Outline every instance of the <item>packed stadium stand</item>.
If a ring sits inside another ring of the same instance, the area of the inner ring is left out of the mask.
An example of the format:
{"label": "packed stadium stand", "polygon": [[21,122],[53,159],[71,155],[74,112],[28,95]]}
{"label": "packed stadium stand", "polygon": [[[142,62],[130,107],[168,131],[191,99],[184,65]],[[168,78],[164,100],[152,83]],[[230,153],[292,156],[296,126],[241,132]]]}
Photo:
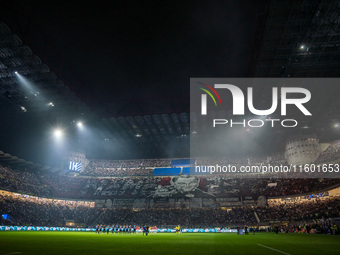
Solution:
{"label": "packed stadium stand", "polygon": [[[262,156],[254,155],[248,156],[202,157],[189,158],[189,137],[193,134],[200,136],[200,117],[194,113],[173,111],[155,114],[152,110],[147,115],[107,116],[101,119],[79,99],[77,94],[46,64],[4,23],[0,23],[0,83],[0,106],[3,120],[13,119],[0,129],[4,135],[14,127],[26,127],[18,120],[28,116],[25,123],[37,123],[32,129],[49,124],[50,119],[62,119],[73,124],[80,115],[92,123],[99,142],[90,142],[75,135],[70,143],[75,148],[87,148],[88,160],[83,153],[71,153],[61,166],[46,166],[21,159],[0,150],[0,225],[37,226],[63,226],[72,221],[76,226],[89,226],[114,224],[125,225],[152,225],[160,227],[172,227],[179,224],[184,227],[200,228],[207,227],[271,226],[285,222],[284,226],[293,230],[300,224],[309,225],[321,232],[325,232],[332,220],[340,218],[340,178],[314,178],[310,175],[280,178],[267,175],[233,175],[213,173],[194,174],[193,167],[205,165],[233,165],[238,169],[242,166],[282,165],[287,166],[302,159],[310,159],[306,163],[321,164],[340,164],[340,140],[338,130],[332,128],[340,126],[338,118],[339,102],[336,88],[321,89],[311,88],[313,95],[320,95],[310,106],[313,116],[297,117],[302,128],[296,133],[317,133],[324,144],[312,135],[305,137],[301,136],[284,144],[293,134],[282,127],[272,130],[270,136],[255,139],[263,151]],[[257,59],[250,68],[253,72],[247,76],[288,78],[297,77],[338,77],[340,64],[339,51],[339,4],[334,1],[275,1],[268,6],[267,21],[264,29],[257,37],[263,40],[255,55]],[[17,77],[28,78],[34,85],[28,96],[19,87]],[[100,159],[122,154],[126,158],[133,158],[136,154],[140,159],[116,160]],[[46,97],[47,108],[41,113],[42,102],[35,99],[42,96]],[[268,100],[261,95],[259,108],[267,107]],[[149,105],[137,95],[130,100]],[[244,149],[252,150],[246,137]],[[253,130],[247,129],[242,135],[251,134]],[[16,149],[25,145],[22,140]],[[219,116],[220,112],[212,112],[213,115]],[[100,106],[105,103],[97,99]],[[327,110],[320,106],[327,105]],[[276,140],[269,146],[271,140]]]}
{"label": "packed stadium stand", "polygon": [[[258,157],[251,156],[238,158],[234,157],[217,158],[211,157],[207,158],[201,157],[194,159],[153,159],[131,160],[99,160],[95,159],[90,161],[86,168],[80,174],[84,176],[120,177],[129,176],[149,176],[153,175],[162,176],[172,176],[182,174],[190,174],[190,167],[197,165],[226,165],[231,164],[237,167],[244,165],[259,165],[263,164],[282,165],[287,165],[289,164],[285,156],[286,152],[281,152],[279,153],[274,153],[266,156]],[[339,160],[340,156],[339,150],[340,148],[340,141],[338,140],[325,144],[326,149],[319,155],[315,163],[327,163]],[[184,168],[179,170],[179,168]]]}
{"label": "packed stadium stand", "polygon": [[2,222],[8,224],[14,223],[24,225],[65,226],[65,221],[70,220],[90,226],[96,223],[105,224],[133,224],[142,225],[147,222],[154,225],[166,227],[168,225],[174,225],[179,224],[190,227],[206,227],[213,226],[217,227],[230,226],[235,226],[239,224],[257,224],[255,213],[257,214],[260,221],[265,222],[281,220],[310,220],[327,219],[333,217],[339,217],[339,213],[340,207],[339,198],[332,198],[321,200],[315,199],[305,202],[297,202],[277,204],[264,207],[250,206],[236,207],[230,210],[225,210],[218,208],[168,208],[156,209],[158,208],[137,210],[127,209],[101,209],[79,202],[61,201],[42,199],[36,199],[26,196],[5,195],[0,194],[0,210],[6,210],[9,215],[13,218]]}
{"label": "packed stadium stand", "polygon": [[[223,226],[232,226],[282,220],[317,220],[340,216],[339,195],[335,195],[329,190],[339,190],[340,179],[292,178],[237,178],[222,174],[195,176],[188,172],[187,161],[182,161],[185,167],[174,166],[171,159],[154,160],[129,160],[125,161],[91,160],[84,172],[77,176],[41,171],[34,172],[13,168],[9,163],[1,162],[0,170],[0,211],[10,215],[11,219],[2,219],[2,224],[64,226],[67,219],[89,227],[96,223],[105,224],[137,224],[141,225],[147,223],[163,227],[178,224],[192,227]],[[219,163],[248,164],[256,165],[266,162],[277,163],[286,163],[282,153],[269,156],[234,159],[219,159]],[[330,144],[318,158],[317,162],[339,162],[339,141]],[[193,164],[209,164],[205,158],[197,158]],[[265,198],[265,204],[261,203],[261,198]]]}

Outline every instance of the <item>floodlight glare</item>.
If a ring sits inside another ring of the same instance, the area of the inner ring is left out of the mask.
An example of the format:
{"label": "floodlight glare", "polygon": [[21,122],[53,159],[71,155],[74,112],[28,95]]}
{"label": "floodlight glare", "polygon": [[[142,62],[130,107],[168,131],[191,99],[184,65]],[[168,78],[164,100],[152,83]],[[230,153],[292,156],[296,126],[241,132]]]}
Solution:
{"label": "floodlight glare", "polygon": [[61,137],[62,135],[62,131],[60,129],[56,129],[54,132],[54,135],[57,137]]}
{"label": "floodlight glare", "polygon": [[305,47],[305,45],[301,45],[300,48],[300,49],[304,49]]}
{"label": "floodlight glare", "polygon": [[83,127],[83,123],[79,121],[78,123],[77,121],[77,126],[79,127]]}

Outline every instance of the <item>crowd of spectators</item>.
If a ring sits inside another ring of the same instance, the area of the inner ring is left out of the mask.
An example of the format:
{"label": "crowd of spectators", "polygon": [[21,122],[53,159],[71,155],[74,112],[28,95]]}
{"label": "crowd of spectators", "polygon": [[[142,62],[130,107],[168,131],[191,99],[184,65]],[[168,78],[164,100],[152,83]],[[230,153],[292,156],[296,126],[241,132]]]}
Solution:
{"label": "crowd of spectators", "polygon": [[[171,167],[171,159],[137,159],[135,160],[91,160],[89,164],[81,174],[85,176],[115,177],[136,176],[151,176],[155,167]],[[283,152],[279,152],[267,156],[247,157],[238,158],[236,157],[211,157],[207,158],[201,157],[195,159],[195,165],[201,166],[208,165],[214,165],[218,164],[223,166],[232,165],[238,168],[242,166],[256,166],[269,164],[278,166],[283,165],[288,165],[288,164]],[[340,141],[335,141],[329,145],[327,149],[323,152],[321,154],[315,163],[322,163],[329,162],[340,159],[339,150],[340,152]]]}
{"label": "crowd of spectators", "polygon": [[306,220],[310,220],[324,218],[326,219],[340,216],[340,198],[331,198],[327,199],[313,199],[309,201],[302,202],[298,202],[286,203],[268,206],[264,208],[257,208],[256,211],[261,221],[277,221]]}
{"label": "crowd of spectators", "polygon": [[43,199],[34,199],[18,197],[6,195],[0,195],[0,212],[8,214],[11,216],[10,220],[2,220],[1,224],[13,225],[56,226],[65,226],[65,221],[70,221],[92,227],[96,224],[117,224],[124,225],[128,224],[139,225],[149,224],[159,227],[175,226],[179,224],[186,227],[218,227],[252,225],[256,225],[257,221],[254,212],[256,212],[261,222],[282,221],[314,220],[327,219],[340,216],[340,198],[331,198],[323,200],[314,199],[308,202],[299,202],[287,204],[272,205],[264,208],[248,207],[238,207],[227,210],[223,210],[219,208],[192,208],[178,209],[174,208],[162,209],[145,209],[141,210],[125,209],[104,209],[96,208],[79,204],[71,204]]}
{"label": "crowd of spectators", "polygon": [[170,167],[170,159],[138,159],[136,160],[91,160],[89,164],[86,168],[81,174],[88,176],[103,176],[101,177],[108,176],[116,177],[129,176],[151,176],[155,167]]}
{"label": "crowd of spectators", "polygon": [[[173,180],[173,177],[152,177],[154,167],[171,167],[171,159],[150,159],[146,160],[92,160],[81,176],[62,176],[53,174],[16,170],[0,164],[0,189],[42,197],[49,198],[80,199],[94,200],[99,199],[117,199],[128,200],[154,198],[168,199],[172,197],[202,197],[210,199],[225,198],[246,198],[256,201],[260,196],[273,197],[302,194],[307,194],[325,189],[340,184],[340,179],[324,179],[302,178],[293,179],[271,178],[235,178],[235,176],[218,175],[194,176]],[[179,208],[166,207],[138,210],[118,208],[113,209],[95,208],[79,203],[45,199],[37,199],[27,196],[12,196],[1,194],[0,199],[0,214],[10,214],[12,221],[2,220],[3,224],[37,225],[52,226],[65,226],[65,221],[70,220],[90,226],[95,223],[100,224],[127,224],[142,225],[147,224],[159,226],[180,225],[190,227],[219,227],[242,224],[256,224],[256,214],[262,222],[268,221],[317,220],[340,216],[340,198],[320,199],[314,199],[304,202],[298,201],[287,203],[270,204],[265,207],[239,206],[229,210],[223,210],[219,208]],[[225,165],[232,164],[236,165],[287,164],[286,160],[281,152],[267,157],[227,158],[200,158],[196,159],[195,165],[207,165],[216,164]],[[335,141],[318,158],[317,163],[332,162],[339,159],[340,141]]]}
{"label": "crowd of spectators", "polygon": [[96,223],[105,224],[131,224],[138,225],[149,224],[158,226],[181,225],[191,227],[206,227],[231,225],[236,224],[255,223],[256,219],[251,208],[237,208],[229,211],[218,209],[145,209],[139,211],[130,209],[101,209],[89,207],[88,206],[64,204],[42,199],[38,200],[26,198],[22,198],[4,195],[0,195],[0,212],[5,213],[10,215],[12,220],[1,223],[23,225],[48,226],[65,226],[65,221],[70,220],[90,226]]}
{"label": "crowd of spectators", "polygon": [[29,194],[40,196],[52,196],[53,194],[47,185],[43,183],[37,174],[27,171],[17,171],[12,169],[8,167],[2,166],[0,164],[0,189],[9,190]]}
{"label": "crowd of spectators", "polygon": [[55,200],[41,199],[36,199],[27,197],[4,195],[0,194],[0,210],[1,214],[7,214],[11,217],[6,221],[2,219],[2,224],[37,226],[65,226],[65,220],[73,220],[77,222],[91,222],[96,212],[94,208],[83,204],[68,203]]}
{"label": "crowd of spectators", "polygon": [[194,209],[153,209],[146,209],[135,211],[126,209],[114,210],[107,210],[106,212],[100,220],[105,223],[113,219],[113,222],[122,222],[122,224],[129,224],[129,222],[133,222],[137,225],[142,224],[148,224],[155,225],[159,227],[173,226],[178,225],[195,228],[193,227],[220,227],[233,225],[251,223],[255,225],[256,219],[251,208],[245,207],[240,208],[236,208],[228,211],[214,208]]}
{"label": "crowd of spectators", "polygon": [[57,177],[59,178],[49,178],[50,187],[53,191],[56,197],[62,197],[88,199],[121,198],[129,199],[146,198],[156,198],[160,196],[158,192],[161,189],[168,189],[173,188],[173,192],[167,197],[182,197],[189,193],[197,197],[234,197],[250,197],[257,199],[259,196],[272,197],[301,194],[315,192],[336,185],[340,184],[340,179],[252,179],[248,178],[242,179],[218,177],[213,178],[197,177],[199,184],[197,188],[187,192],[177,190],[175,184],[171,184],[171,178],[167,177],[154,177],[120,178],[100,179],[86,178],[88,179],[78,178]]}
{"label": "crowd of spectators", "polygon": [[314,220],[311,222],[299,224],[291,224],[287,226],[282,226],[281,231],[281,232],[286,233],[303,233],[312,234],[316,233],[323,234],[330,234],[334,235],[340,233],[340,224],[334,220],[333,221],[330,217],[329,219],[322,219]]}
{"label": "crowd of spectators", "polygon": [[340,153],[339,155],[340,149],[340,141],[338,140],[329,145],[327,149],[323,152],[321,154],[318,158],[316,162],[316,163],[331,162],[335,160],[339,160],[340,158]]}
{"label": "crowd of spectators", "polygon": [[[132,176],[151,176],[155,167],[171,167],[171,159],[140,159],[142,160],[135,159],[137,160],[91,160],[89,164],[86,168],[81,174],[87,176],[102,176],[100,177],[108,176],[115,177]],[[257,157],[229,158],[198,158],[194,161],[196,165],[214,165],[218,164],[221,165],[233,165],[237,167],[247,165],[259,165],[263,164],[282,165],[286,165],[287,161],[284,157],[284,153],[276,153],[269,156]]]}
{"label": "crowd of spectators", "polygon": [[[272,197],[301,194],[320,191],[329,187],[340,184],[340,179],[273,179],[263,178],[259,179],[255,178],[229,178],[225,176],[206,176],[177,179],[177,183],[170,177],[127,177],[105,178],[91,178],[32,173],[27,171],[14,170],[7,167],[0,166],[0,189],[45,197],[81,199],[105,199],[110,198],[133,199],[138,199],[164,197],[183,197],[188,194],[195,197],[251,197],[256,200],[259,196]],[[193,184],[192,188],[188,187]]]}
{"label": "crowd of spectators", "polygon": [[[276,183],[276,186],[267,185],[267,187],[259,187],[258,185],[256,191],[258,195],[262,195],[268,197],[275,197],[289,195],[294,195],[315,192],[317,192],[328,187],[340,184],[340,179],[303,179],[271,179],[268,183]],[[265,179],[260,181],[265,181]]]}

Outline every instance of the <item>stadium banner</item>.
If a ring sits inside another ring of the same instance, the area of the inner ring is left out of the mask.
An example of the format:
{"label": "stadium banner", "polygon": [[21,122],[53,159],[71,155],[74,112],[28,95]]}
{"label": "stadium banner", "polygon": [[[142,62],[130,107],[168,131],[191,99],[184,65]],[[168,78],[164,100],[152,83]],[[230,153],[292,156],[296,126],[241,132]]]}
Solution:
{"label": "stadium banner", "polygon": [[[338,86],[340,78],[190,78],[190,158],[195,160],[194,164],[182,172],[189,176],[210,175],[223,175],[235,178],[340,178],[340,158],[338,138],[340,128],[340,124],[334,120],[330,122],[327,114],[334,111]],[[320,104],[322,97],[327,98],[327,104]],[[333,140],[326,139],[325,135],[333,135]],[[318,128],[326,123],[329,128]]]}
{"label": "stadium banner", "polygon": [[[0,231],[46,231],[67,232],[96,232],[96,228],[78,228],[58,227],[54,227],[32,226],[0,226]],[[209,228],[200,228],[190,229],[186,228],[181,231],[184,233],[237,233],[237,229],[231,229]],[[154,228],[149,232],[154,233],[175,233],[176,231],[175,229],[169,228]],[[136,232],[138,233],[142,233],[142,231],[139,227]],[[112,229],[112,228],[108,229],[111,233]]]}
{"label": "stadium banner", "polygon": [[0,226],[0,231],[55,231],[60,232],[64,231],[69,232],[67,231],[80,232],[94,232],[97,230],[93,228],[77,228],[59,227],[52,227],[34,226]]}

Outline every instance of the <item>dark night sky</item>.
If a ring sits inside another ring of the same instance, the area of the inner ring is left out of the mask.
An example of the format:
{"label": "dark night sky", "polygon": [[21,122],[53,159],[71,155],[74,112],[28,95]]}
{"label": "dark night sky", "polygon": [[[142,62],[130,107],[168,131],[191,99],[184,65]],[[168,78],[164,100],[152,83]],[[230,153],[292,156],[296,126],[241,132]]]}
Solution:
{"label": "dark night sky", "polygon": [[1,11],[1,20],[29,46],[83,101],[101,117],[180,112],[189,111],[189,77],[246,77],[252,75],[251,69],[254,64],[263,31],[263,17],[268,1],[251,1],[165,1],[160,4],[144,1],[115,1],[111,6],[107,4],[82,1],[61,2],[53,1],[6,1]]}
{"label": "dark night sky", "polygon": [[[99,1],[95,2],[81,1],[34,1],[2,0],[0,7],[0,21],[8,25],[11,30],[20,37],[24,44],[30,47],[33,51],[95,114],[87,119],[85,114],[84,120],[90,132],[88,137],[77,138],[73,120],[83,118],[81,112],[76,112],[77,116],[65,117],[70,112],[56,111],[55,115],[47,113],[43,115],[35,112],[21,113],[10,113],[3,117],[0,110],[0,149],[11,154],[28,160],[50,164],[49,157],[58,162],[55,151],[62,152],[65,148],[58,149],[51,137],[52,130],[59,125],[67,128],[66,144],[73,148],[78,146],[78,140],[90,150],[90,157],[103,157],[103,150],[109,158],[129,158],[140,157],[131,154],[135,149],[123,138],[121,144],[126,145],[126,154],[114,140],[119,137],[112,128],[102,128],[98,123],[100,118],[189,112],[189,89],[191,77],[253,77],[257,58],[264,33],[265,24],[271,0],[180,1],[163,1],[159,3],[144,1]],[[103,145],[103,136],[113,136],[112,143]],[[268,139],[268,149],[277,147]],[[171,145],[166,152],[171,155]],[[277,144],[284,144],[277,139]],[[270,36],[281,36],[275,33]],[[320,93],[330,93],[324,90]],[[247,152],[253,148],[247,148]]]}
{"label": "dark night sky", "polygon": [[[248,77],[253,75],[253,70],[261,42],[269,0],[197,1],[163,1],[159,3],[144,1],[110,1],[106,2],[70,1],[29,1],[5,0],[1,2],[0,19],[4,23],[50,67],[64,82],[99,118],[138,115],[189,112],[189,87],[190,77]],[[25,159],[51,165],[49,157],[58,162],[55,152],[55,146],[48,132],[58,121],[51,116],[45,117],[32,113],[24,117],[14,114],[0,125],[0,140],[1,150]],[[118,154],[119,148],[115,145],[108,152],[116,157],[127,156]],[[97,151],[92,140],[98,143],[98,137],[93,137],[91,141],[86,139],[87,144]],[[103,148],[99,142],[98,150]]]}

